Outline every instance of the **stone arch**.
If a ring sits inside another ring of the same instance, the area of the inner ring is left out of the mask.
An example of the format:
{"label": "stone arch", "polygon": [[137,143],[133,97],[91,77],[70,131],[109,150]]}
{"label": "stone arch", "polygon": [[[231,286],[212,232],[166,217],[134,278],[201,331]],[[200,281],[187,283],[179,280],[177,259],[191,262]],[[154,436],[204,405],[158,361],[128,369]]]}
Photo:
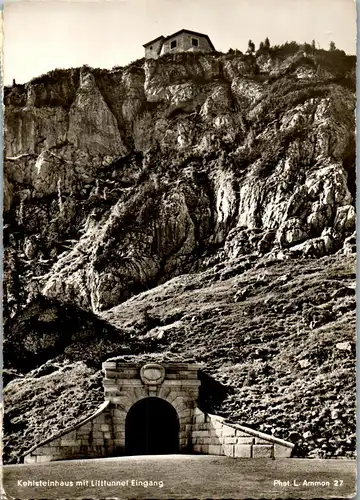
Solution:
{"label": "stone arch", "polygon": [[158,397],[151,396],[142,398],[132,405],[127,414],[125,421],[125,453],[131,455],[156,454],[163,454],[178,453],[180,450],[180,422],[178,414],[173,405],[164,399]]}
{"label": "stone arch", "polygon": [[197,401],[199,382],[197,378],[197,365],[178,363],[149,363],[142,365],[108,361],[104,363],[105,375],[104,382],[105,398],[111,402],[111,408],[113,427],[114,453],[121,455],[125,450],[125,421],[130,408],[137,402],[148,397],[158,397],[172,405],[177,413],[179,421],[179,441],[180,451],[187,451],[191,445],[191,428],[194,409]]}

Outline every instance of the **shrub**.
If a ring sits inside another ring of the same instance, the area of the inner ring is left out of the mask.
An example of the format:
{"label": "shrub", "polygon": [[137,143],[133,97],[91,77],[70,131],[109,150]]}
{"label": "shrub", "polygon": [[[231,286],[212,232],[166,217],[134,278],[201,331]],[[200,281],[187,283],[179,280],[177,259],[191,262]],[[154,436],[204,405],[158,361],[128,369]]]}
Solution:
{"label": "shrub", "polygon": [[276,57],[281,57],[285,58],[298,52],[300,48],[300,44],[294,41],[293,41],[280,45],[276,45],[272,47],[269,49],[271,54]]}
{"label": "shrub", "polygon": [[47,73],[41,75],[30,80],[30,83],[35,84],[42,84],[46,85],[51,84],[57,81],[58,80],[68,76],[73,72],[78,72],[78,68],[71,68],[67,69],[61,68],[57,68],[53,70],[52,70]]}
{"label": "shrub", "polygon": [[248,42],[248,46],[247,53],[250,54],[254,54],[255,50],[255,45],[251,39]]}

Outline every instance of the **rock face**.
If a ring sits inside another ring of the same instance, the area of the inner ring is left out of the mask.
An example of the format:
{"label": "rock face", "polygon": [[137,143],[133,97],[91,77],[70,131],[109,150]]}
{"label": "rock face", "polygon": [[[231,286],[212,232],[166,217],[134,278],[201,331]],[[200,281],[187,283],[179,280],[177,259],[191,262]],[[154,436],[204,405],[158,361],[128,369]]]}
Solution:
{"label": "rock face", "polygon": [[[181,54],[135,63],[126,68],[104,71],[86,68],[54,72],[27,84],[5,89],[5,169],[4,194],[6,229],[4,235],[14,259],[5,259],[5,268],[18,275],[18,286],[12,292],[12,314],[16,314],[16,305],[39,294],[77,304],[83,308],[97,312],[115,306],[137,292],[185,271],[207,250],[222,244],[234,257],[251,249],[264,253],[273,249],[296,250],[321,256],[338,250],[355,229],[354,196],[354,95],[351,57],[339,54],[343,66],[342,79],[334,72],[325,71],[332,56],[323,50],[304,58],[302,51],[286,57],[207,54]],[[243,232],[257,232],[256,243],[243,246]]]}

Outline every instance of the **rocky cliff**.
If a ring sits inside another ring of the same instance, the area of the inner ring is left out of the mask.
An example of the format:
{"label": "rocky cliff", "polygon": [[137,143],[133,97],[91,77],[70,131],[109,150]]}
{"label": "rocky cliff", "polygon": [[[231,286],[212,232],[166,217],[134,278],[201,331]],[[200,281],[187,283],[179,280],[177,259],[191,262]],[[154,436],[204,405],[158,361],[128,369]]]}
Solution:
{"label": "rocky cliff", "polygon": [[[162,329],[181,319],[185,313],[179,294],[171,294],[167,302],[166,282],[177,284],[180,275],[199,276],[199,282],[188,286],[201,289],[208,281],[234,287],[228,278],[250,272],[262,263],[283,262],[279,280],[291,266],[301,274],[304,258],[331,267],[336,259],[348,260],[345,269],[353,265],[355,218],[355,58],[338,51],[329,52],[298,47],[293,53],[272,50],[254,55],[232,54],[177,54],[154,60],[139,61],[110,71],[87,68],[54,71],[30,82],[5,89],[4,228],[5,364],[23,374],[52,358],[60,362],[79,361],[86,343],[85,357],[97,364],[108,355],[133,353],[160,352],[166,348],[159,341],[166,333]],[[149,319],[149,303],[140,319],[123,313],[141,291],[163,289],[163,313],[178,308],[167,321]],[[320,305],[310,297],[305,302],[313,309],[302,333],[339,321],[339,301],[327,296]],[[235,320],[225,328],[236,333],[235,353],[240,352],[252,334],[237,331]],[[345,314],[355,313],[350,291],[339,292],[333,281],[334,291],[341,303],[346,299]],[[235,304],[258,292],[251,281],[236,291]],[[204,350],[197,355],[210,366],[224,358],[217,352],[211,360]],[[206,318],[215,325],[223,321],[210,306]],[[210,304],[217,301],[209,288],[200,299]],[[269,316],[266,321],[274,321],[274,335],[284,335],[284,328]],[[303,302],[288,314],[305,314]],[[175,324],[178,352],[184,351],[178,331]],[[354,340],[351,327],[344,340]],[[240,363],[236,356],[227,363]]]}

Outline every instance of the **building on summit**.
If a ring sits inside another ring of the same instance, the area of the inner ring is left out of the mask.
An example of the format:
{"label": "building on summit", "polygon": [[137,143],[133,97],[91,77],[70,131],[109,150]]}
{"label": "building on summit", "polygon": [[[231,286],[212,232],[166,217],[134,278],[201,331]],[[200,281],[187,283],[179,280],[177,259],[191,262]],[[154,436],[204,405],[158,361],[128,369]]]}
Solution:
{"label": "building on summit", "polygon": [[151,58],[156,59],[161,56],[168,53],[189,52],[211,52],[216,50],[208,35],[184,29],[183,29],[167,37],[161,36],[143,45],[145,49],[145,58]]}

